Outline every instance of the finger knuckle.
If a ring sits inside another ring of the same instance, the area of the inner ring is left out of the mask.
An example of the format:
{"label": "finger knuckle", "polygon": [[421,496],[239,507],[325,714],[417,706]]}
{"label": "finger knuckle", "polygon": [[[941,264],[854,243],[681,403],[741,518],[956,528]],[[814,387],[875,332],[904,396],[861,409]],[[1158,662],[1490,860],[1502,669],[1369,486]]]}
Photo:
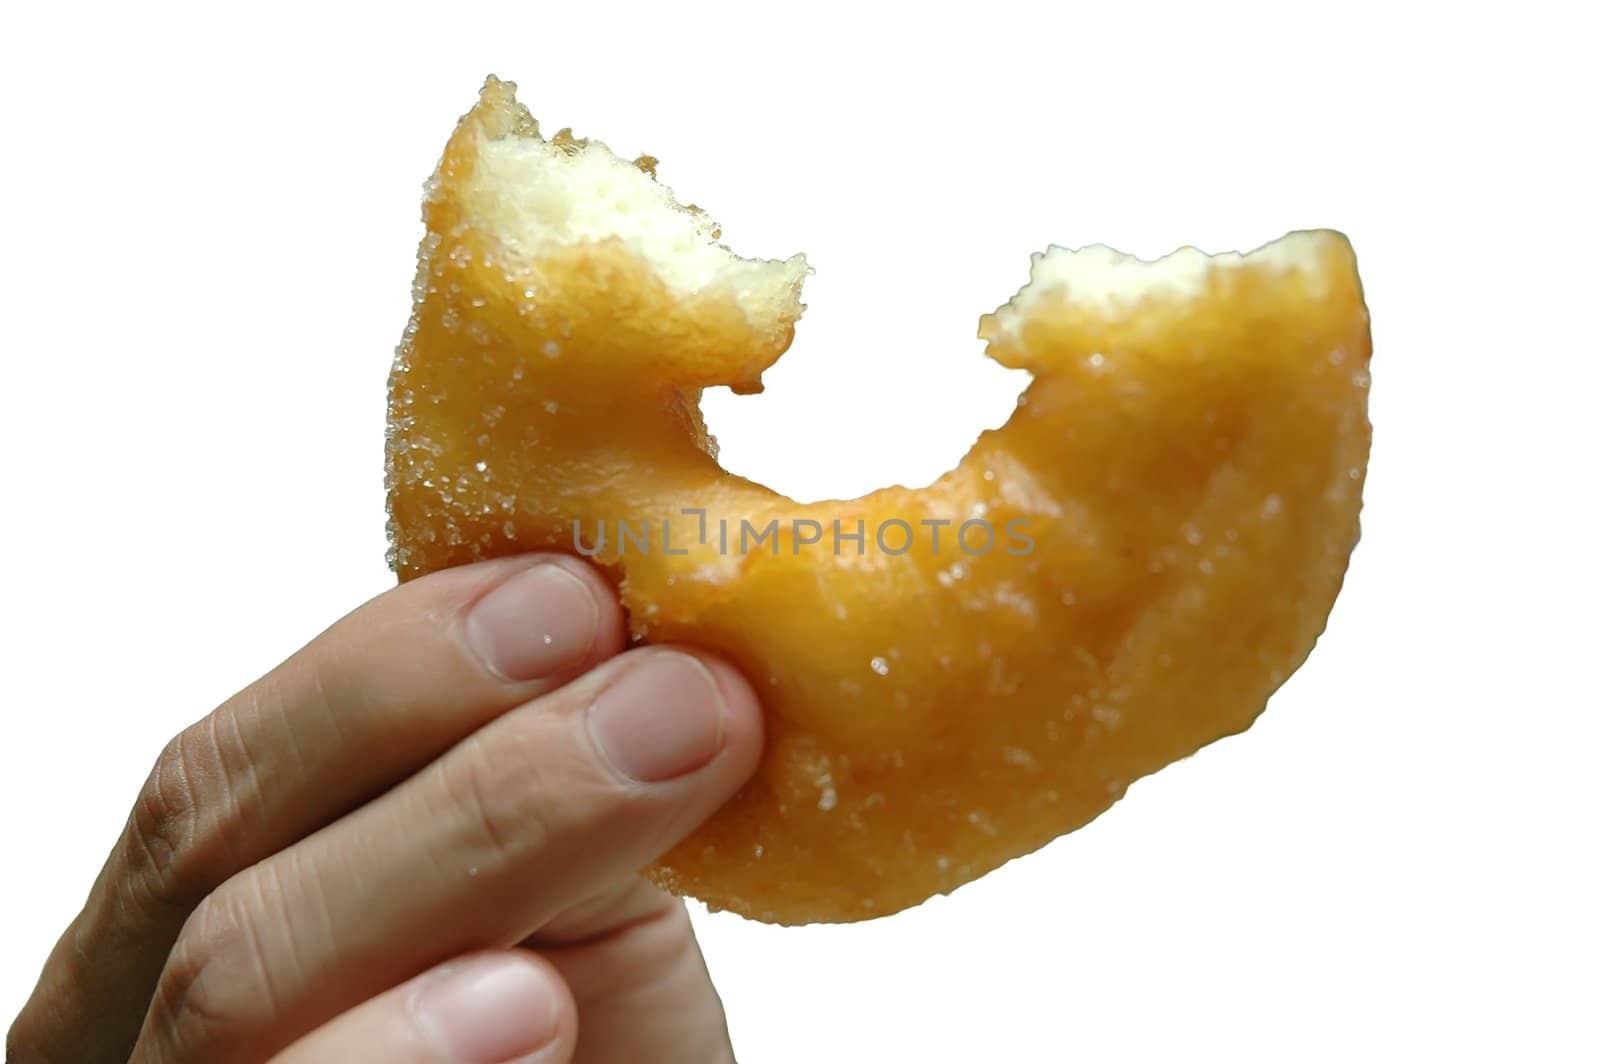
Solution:
{"label": "finger knuckle", "polygon": [[215,793],[225,778],[215,744],[199,725],[182,731],[162,751],[143,786],[129,822],[126,852],[131,879],[157,901],[193,906],[221,879],[216,870],[223,836],[216,823],[216,812],[226,804],[226,795]]}
{"label": "finger knuckle", "polygon": [[220,1060],[225,1042],[253,1029],[261,962],[244,913],[225,890],[204,898],[188,919],[157,982],[146,1022],[146,1037],[151,1038],[174,1060]]}

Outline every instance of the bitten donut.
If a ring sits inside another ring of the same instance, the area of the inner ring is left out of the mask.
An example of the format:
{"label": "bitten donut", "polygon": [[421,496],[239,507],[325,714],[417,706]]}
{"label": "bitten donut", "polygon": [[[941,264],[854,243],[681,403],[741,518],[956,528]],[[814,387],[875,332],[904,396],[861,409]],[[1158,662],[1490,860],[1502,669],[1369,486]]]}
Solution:
{"label": "bitten donut", "polygon": [[739,259],[704,212],[677,204],[646,158],[630,162],[564,131],[546,140],[510,85],[491,78],[451,138],[426,194],[413,312],[390,379],[387,467],[392,565],[401,579],[491,556],[550,549],[589,554],[619,585],[636,639],[701,645],[733,660],[763,693],[769,743],[757,775],[733,801],[650,870],[668,888],[766,922],[851,921],[890,913],[955,888],[1088,822],[1140,777],[1250,724],[1321,633],[1355,542],[1368,447],[1369,320],[1349,243],[1333,231],[1296,232],[1249,254],[1208,256],[1189,247],[1149,263],[1099,247],[1036,254],[1029,284],[979,325],[989,356],[1033,375],[1008,423],[981,436],[958,466],[924,489],[887,488],[858,499],[802,505],[720,468],[698,406],[706,386],[751,392],[792,339],[806,262]]}

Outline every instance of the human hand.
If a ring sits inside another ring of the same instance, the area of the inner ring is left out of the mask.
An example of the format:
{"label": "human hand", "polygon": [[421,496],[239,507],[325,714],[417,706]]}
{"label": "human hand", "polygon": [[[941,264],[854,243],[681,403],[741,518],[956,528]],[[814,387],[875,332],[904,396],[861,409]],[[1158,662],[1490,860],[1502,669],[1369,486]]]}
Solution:
{"label": "human hand", "polygon": [[368,602],[166,746],[85,905],[54,949],[6,1044],[9,1063],[132,1061],[136,1064],[530,1062],[697,1064],[732,1060],[724,1018],[681,903],[638,878],[637,871],[715,811],[753,772],[763,737],[757,697],[732,667],[702,652],[656,646],[626,650],[623,617],[613,591],[593,569],[569,557],[534,555],[469,565],[417,579]]}

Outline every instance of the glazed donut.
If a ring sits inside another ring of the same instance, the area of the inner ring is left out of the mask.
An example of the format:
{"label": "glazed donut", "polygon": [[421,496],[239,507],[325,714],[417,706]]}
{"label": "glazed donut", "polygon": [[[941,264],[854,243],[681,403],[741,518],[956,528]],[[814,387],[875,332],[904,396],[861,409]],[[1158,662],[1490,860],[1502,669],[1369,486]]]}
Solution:
{"label": "glazed donut", "polygon": [[742,260],[727,249],[705,213],[678,205],[645,158],[630,162],[564,131],[546,140],[510,85],[491,78],[450,140],[427,190],[413,314],[391,375],[386,465],[392,565],[401,580],[491,556],[550,549],[587,554],[618,583],[635,639],[695,644],[730,658],[763,694],[769,740],[758,772],[738,796],[649,871],[665,887],[765,922],[851,921],[894,912],[955,888],[1086,823],[1115,802],[1131,782],[1250,724],[1321,633],[1355,543],[1368,448],[1369,322],[1349,243],[1333,231],[1298,232],[1246,255],[1208,256],[1189,247],[1150,263],[1098,247],[1036,254],[1029,284],[979,325],[990,358],[1033,375],[1008,423],[982,435],[958,466],[924,489],[887,488],[858,499],[802,505],[720,468],[698,406],[706,386],[751,393],[792,339],[806,262]]}

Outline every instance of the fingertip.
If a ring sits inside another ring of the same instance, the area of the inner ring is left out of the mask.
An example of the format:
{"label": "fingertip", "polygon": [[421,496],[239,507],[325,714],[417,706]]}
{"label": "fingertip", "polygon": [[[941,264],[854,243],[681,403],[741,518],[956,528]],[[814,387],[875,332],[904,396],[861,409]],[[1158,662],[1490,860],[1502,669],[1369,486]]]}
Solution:
{"label": "fingertip", "polygon": [[548,564],[562,568],[577,578],[586,587],[593,598],[597,609],[597,633],[590,666],[611,658],[623,651],[627,645],[627,621],[616,584],[593,564],[581,558],[561,553],[542,553],[527,556],[533,564]]}
{"label": "fingertip", "polygon": [[729,769],[741,780],[748,778],[757,766],[765,739],[764,714],[761,702],[754,686],[739,669],[726,659],[709,651],[678,647],[678,651],[695,656],[711,674],[722,697],[724,716],[724,734],[721,758],[729,763]]}
{"label": "fingertip", "polygon": [[603,574],[582,560],[558,553],[535,553],[471,565],[433,575],[441,578],[440,592],[447,598],[459,596],[454,612],[459,616],[458,633],[484,671],[503,682],[553,681],[571,678],[618,654],[626,644],[624,615],[614,587]]}
{"label": "fingertip", "polygon": [[337,1016],[273,1057],[272,1064],[324,1064],[329,1061],[383,1061],[387,1064],[500,1064],[514,1059],[519,1064],[570,1064],[576,1053],[579,1018],[575,997],[565,978],[547,959],[521,948],[468,952],[426,971]]}
{"label": "fingertip", "polygon": [[577,1040],[577,1005],[566,982],[547,960],[527,950],[511,949],[473,953],[453,960],[419,978],[410,1002],[415,1024],[444,1060],[489,1064],[514,1059],[532,1064],[553,1064],[570,1059]]}

